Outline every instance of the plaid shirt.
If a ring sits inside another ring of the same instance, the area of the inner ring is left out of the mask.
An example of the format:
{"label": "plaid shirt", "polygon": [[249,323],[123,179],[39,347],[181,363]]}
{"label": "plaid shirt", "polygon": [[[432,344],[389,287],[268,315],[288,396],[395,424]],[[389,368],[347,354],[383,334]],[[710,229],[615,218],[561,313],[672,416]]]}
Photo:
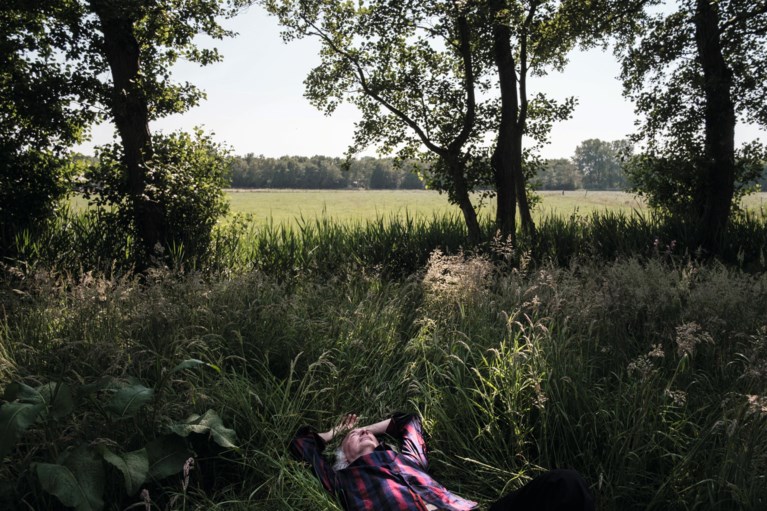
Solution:
{"label": "plaid shirt", "polygon": [[381,444],[372,453],[359,457],[345,469],[336,472],[329,461],[321,455],[326,443],[309,426],[302,427],[291,442],[290,449],[295,456],[311,464],[315,473],[326,490],[338,496],[345,509],[349,511],[384,511],[388,510],[407,511],[425,511],[433,509],[453,511],[464,511],[476,509],[477,504],[453,494],[430,476],[427,472],[428,466],[427,449],[420,420],[416,415],[394,414],[386,433],[401,440],[401,454]]}

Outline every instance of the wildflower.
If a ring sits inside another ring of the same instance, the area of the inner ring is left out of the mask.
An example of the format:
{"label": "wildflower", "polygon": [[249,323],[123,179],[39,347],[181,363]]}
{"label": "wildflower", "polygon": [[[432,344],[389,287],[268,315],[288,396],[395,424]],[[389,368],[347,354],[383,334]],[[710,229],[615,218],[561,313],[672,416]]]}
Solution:
{"label": "wildflower", "polygon": [[676,390],[666,389],[664,395],[670,399],[674,406],[681,407],[686,404],[687,395],[685,391],[680,390]]}
{"label": "wildflower", "polygon": [[194,467],[195,463],[193,458],[191,457],[186,460],[186,461],[183,467],[183,480],[182,485],[183,491],[186,491],[188,486],[189,480],[190,472]]}
{"label": "wildflower", "polygon": [[147,489],[143,489],[140,494],[142,500],[144,504],[145,510],[146,511],[151,511],[151,506],[152,502],[150,497],[149,492]]}
{"label": "wildflower", "polygon": [[749,412],[753,414],[758,414],[767,416],[767,396],[751,395],[746,395],[747,400],[748,404]]}
{"label": "wildflower", "polygon": [[487,289],[494,268],[491,262],[482,257],[472,257],[468,258],[461,254],[454,256],[445,255],[441,251],[435,250],[430,257],[423,283],[437,298],[462,300],[471,300],[485,293]]}
{"label": "wildflower", "polygon": [[645,379],[653,372],[654,368],[653,364],[650,358],[646,355],[641,355],[629,363],[627,367],[628,373],[631,375],[637,375],[643,380]]}
{"label": "wildflower", "polygon": [[655,344],[654,346],[653,344],[653,348],[648,354],[648,356],[652,358],[664,358],[665,354],[663,349],[661,345],[659,344]]}
{"label": "wildflower", "polygon": [[696,346],[703,343],[710,344],[714,343],[712,336],[707,332],[703,330],[699,324],[695,322],[691,322],[680,325],[676,329],[676,337],[675,341],[677,345],[677,352],[680,357],[687,355],[691,356],[694,354]]}

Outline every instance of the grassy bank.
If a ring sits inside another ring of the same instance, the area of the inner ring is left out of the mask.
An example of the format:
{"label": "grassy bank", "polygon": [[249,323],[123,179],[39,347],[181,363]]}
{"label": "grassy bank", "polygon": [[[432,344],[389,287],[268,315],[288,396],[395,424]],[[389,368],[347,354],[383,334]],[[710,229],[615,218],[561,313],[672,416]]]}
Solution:
{"label": "grassy bank", "polygon": [[[4,313],[0,334],[0,383],[23,382],[34,388],[54,381],[81,390],[106,376],[154,391],[130,418],[119,418],[90,393],[67,415],[56,415],[53,398],[50,418],[29,426],[0,466],[1,494],[11,495],[4,509],[57,509],[59,502],[41,487],[39,467],[80,451],[130,453],[168,435],[173,424],[212,409],[236,434],[237,451],[216,445],[208,433],[190,444],[197,462],[186,480],[180,469],[142,484],[157,509],[215,509],[338,510],[305,467],[289,458],[285,447],[291,435],[303,422],[324,428],[351,410],[372,421],[396,410],[418,411],[431,433],[433,471],[442,482],[464,496],[486,503],[548,468],[571,467],[584,474],[602,509],[763,509],[767,503],[767,285],[765,274],[746,274],[717,263],[685,263],[663,254],[598,263],[576,262],[565,268],[522,260],[509,267],[500,246],[496,257],[432,254],[424,268],[405,279],[389,280],[374,269],[288,277],[253,271],[234,276],[157,273],[141,285],[129,279],[54,279],[45,273],[5,272],[0,299]],[[143,502],[136,486],[130,496],[117,465],[105,465],[105,509],[120,509]]]}

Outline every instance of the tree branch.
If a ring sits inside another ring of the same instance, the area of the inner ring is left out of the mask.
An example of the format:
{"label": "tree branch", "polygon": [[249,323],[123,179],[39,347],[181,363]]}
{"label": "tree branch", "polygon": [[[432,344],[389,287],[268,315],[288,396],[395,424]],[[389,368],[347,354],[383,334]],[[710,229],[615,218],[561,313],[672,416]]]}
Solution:
{"label": "tree branch", "polygon": [[520,65],[519,88],[520,109],[518,115],[517,124],[519,131],[523,131],[526,123],[528,108],[528,103],[526,85],[528,69],[527,65],[528,53],[528,38],[530,27],[531,26],[537,9],[540,3],[535,1],[530,3],[530,9],[523,25],[521,33],[520,50]]}
{"label": "tree branch", "polygon": [[762,3],[761,5],[757,5],[755,9],[734,16],[722,23],[720,30],[721,34],[734,25],[747,22],[761,15],[767,14],[767,3]]}
{"label": "tree branch", "polygon": [[315,31],[318,36],[337,54],[341,56],[355,68],[357,79],[364,93],[383,106],[415,131],[419,138],[426,147],[433,152],[441,156],[447,153],[445,148],[441,147],[430,140],[425,131],[412,119],[402,111],[384,99],[370,87],[363,68],[357,59],[347,51],[341,48],[323,31],[312,22],[301,15],[302,20]]}
{"label": "tree branch", "polygon": [[460,51],[463,63],[465,76],[464,85],[467,103],[462,130],[456,138],[449,146],[454,149],[462,147],[470,135],[475,123],[476,111],[476,104],[472,55],[470,44],[470,30],[465,15],[459,15],[457,22],[458,27]]}

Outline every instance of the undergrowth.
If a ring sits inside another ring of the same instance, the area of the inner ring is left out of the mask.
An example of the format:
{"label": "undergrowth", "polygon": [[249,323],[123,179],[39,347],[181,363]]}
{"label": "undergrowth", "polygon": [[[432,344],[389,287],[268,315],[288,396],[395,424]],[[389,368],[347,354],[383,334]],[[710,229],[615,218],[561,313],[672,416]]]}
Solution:
{"label": "undergrowth", "polygon": [[[482,227],[484,241],[477,245],[468,244],[465,224],[458,214],[415,218],[406,214],[378,218],[372,221],[338,223],[324,216],[313,219],[298,219],[297,225],[268,223],[263,225],[246,216],[236,216],[214,228],[209,246],[191,255],[180,245],[157,253],[156,265],[178,272],[238,273],[256,270],[285,278],[311,275],[324,277],[374,270],[386,278],[403,278],[423,268],[434,249],[453,254],[461,250],[495,255],[498,242],[492,222],[485,217]],[[753,272],[767,270],[767,221],[763,214],[741,213],[733,216],[727,233],[713,253],[702,252],[697,242],[697,229],[677,219],[653,213],[603,211],[584,216],[574,214],[570,216],[549,215],[540,218],[534,238],[520,231],[506,259],[518,266],[525,257],[539,264],[552,263],[565,267],[580,259],[606,262],[628,257],[679,259],[714,259]],[[10,245],[9,255],[3,262],[33,270],[54,268],[57,272],[78,277],[87,272],[110,276],[128,275],[133,271],[135,240],[115,224],[113,214],[99,210],[73,211],[64,209],[56,219],[32,232],[26,229],[0,245]]]}
{"label": "undergrowth", "polygon": [[[212,408],[236,434],[239,451],[192,445],[197,463],[190,476],[176,475],[146,484],[155,509],[206,509],[339,510],[305,466],[289,457],[286,446],[295,430],[305,422],[324,429],[350,411],[371,422],[398,410],[420,412],[429,431],[433,474],[446,486],[465,497],[487,503],[549,468],[575,468],[584,476],[603,510],[660,509],[765,509],[767,497],[767,275],[678,256],[670,238],[647,242],[643,257],[621,257],[623,240],[605,248],[617,257],[597,261],[584,257],[538,262],[498,241],[484,256],[454,249],[427,253],[420,269],[395,279],[360,255],[378,243],[343,237],[312,251],[296,242],[294,263],[275,256],[273,266],[286,270],[304,265],[318,252],[316,264],[348,250],[367,264],[334,266],[333,271],[266,271],[270,263],[249,271],[207,273],[158,271],[141,280],[5,269],[0,303],[4,312],[0,328],[0,385],[21,382],[32,387],[54,381],[74,386],[91,384],[102,377],[133,378],[163,395],[161,405],[149,405],[139,419],[106,431],[96,408],[81,408],[72,428],[52,428],[60,450],[92,447],[109,438],[112,449],[132,450],[132,431],[151,439],[170,424]],[[13,482],[16,500],[6,509],[55,508],[56,501],[19,469],[30,456],[42,456],[33,441],[15,449],[1,461],[0,480]],[[140,495],[109,495],[106,510],[145,505]],[[221,373],[194,369],[170,372],[182,360],[199,360],[221,368]],[[616,226],[606,220],[587,228],[612,233]],[[402,257],[395,247],[387,257]]]}

